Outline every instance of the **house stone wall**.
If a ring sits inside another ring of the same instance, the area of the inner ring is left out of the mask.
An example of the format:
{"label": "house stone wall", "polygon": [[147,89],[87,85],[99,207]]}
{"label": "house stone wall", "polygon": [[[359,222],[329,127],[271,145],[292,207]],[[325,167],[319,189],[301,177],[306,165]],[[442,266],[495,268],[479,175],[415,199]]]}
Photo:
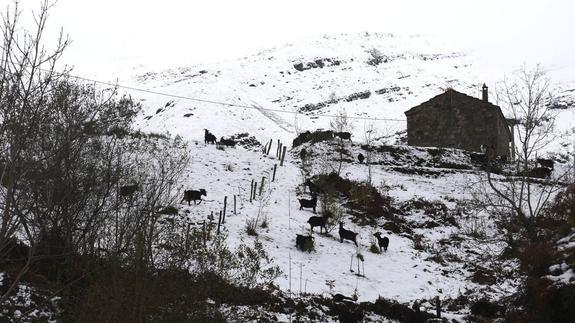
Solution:
{"label": "house stone wall", "polygon": [[507,157],[509,153],[509,134],[506,123],[498,107],[485,103],[478,99],[472,98],[476,101],[471,100],[461,103],[451,100],[447,105],[442,101],[425,103],[407,112],[407,122],[408,144],[414,146],[437,147],[458,148],[477,152],[481,152],[481,145],[493,145],[497,155]]}

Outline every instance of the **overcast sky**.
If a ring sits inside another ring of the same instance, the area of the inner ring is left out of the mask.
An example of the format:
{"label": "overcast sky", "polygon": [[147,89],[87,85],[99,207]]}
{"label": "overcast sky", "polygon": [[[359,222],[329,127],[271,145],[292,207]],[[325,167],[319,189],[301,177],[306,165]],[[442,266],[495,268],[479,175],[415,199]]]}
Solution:
{"label": "overcast sky", "polygon": [[[54,30],[62,27],[74,42],[65,56],[66,62],[75,65],[76,72],[113,79],[117,70],[137,64],[155,67],[209,62],[240,57],[265,49],[306,38],[327,34],[347,32],[390,32],[402,34],[430,34],[459,48],[469,50],[485,64],[486,68],[503,69],[517,66],[522,62],[541,62],[562,76],[569,76],[566,71],[575,72],[575,44],[572,33],[575,29],[575,0],[532,1],[528,0],[493,0],[477,1],[455,0],[346,1],[330,0],[292,0],[288,1],[266,0],[214,0],[204,1],[166,0],[158,1],[136,0],[59,0],[51,12],[49,23],[52,39]],[[30,9],[38,7],[40,0],[21,0],[24,18],[30,17]],[[0,0],[2,13],[12,0]]]}

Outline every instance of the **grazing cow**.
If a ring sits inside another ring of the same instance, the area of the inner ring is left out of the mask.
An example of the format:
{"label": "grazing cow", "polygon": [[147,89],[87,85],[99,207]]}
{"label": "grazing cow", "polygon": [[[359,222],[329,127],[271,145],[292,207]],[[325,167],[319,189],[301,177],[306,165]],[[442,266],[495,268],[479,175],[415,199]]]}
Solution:
{"label": "grazing cow", "polygon": [[554,169],[554,161],[550,159],[538,158],[537,159],[536,158],[537,162],[538,163],[543,167],[549,168],[550,169]]}
{"label": "grazing cow", "polygon": [[308,236],[297,234],[296,239],[296,248],[297,248],[302,251],[305,251],[307,245],[309,246],[311,242],[311,246],[313,246],[314,240],[313,236]]}
{"label": "grazing cow", "polygon": [[338,137],[342,140],[347,140],[351,141],[351,133],[347,132],[334,132],[334,136],[337,137]]}
{"label": "grazing cow", "polygon": [[326,227],[328,216],[326,215],[318,217],[319,216],[313,216],[309,218],[307,222],[310,224],[311,230],[313,232],[314,227],[319,226],[320,228],[320,233],[322,232],[322,228],[325,230],[323,231],[327,233],[327,231]]}
{"label": "grazing cow", "polygon": [[379,232],[378,232],[373,235],[377,238],[380,250],[387,251],[387,250],[389,243],[389,238],[387,237],[381,237],[381,233]]}
{"label": "grazing cow", "polygon": [[204,129],[205,131],[205,137],[204,135],[205,140],[205,144],[216,144],[216,136],[211,133],[210,133],[208,129]]}
{"label": "grazing cow", "polygon": [[235,147],[236,143],[236,141],[232,139],[226,139],[223,137],[221,137],[219,144],[225,146],[231,147]]}
{"label": "grazing cow", "polygon": [[348,240],[353,241],[357,248],[358,245],[356,239],[357,235],[358,234],[352,231],[348,230],[347,230],[343,228],[343,222],[340,222],[339,230],[340,242],[341,244],[343,241],[344,240]]}
{"label": "grazing cow", "polygon": [[352,301],[357,301],[357,297],[355,294],[353,297],[349,297],[339,293],[332,295],[332,297],[333,301],[337,302]]}
{"label": "grazing cow", "polygon": [[139,188],[139,186],[138,184],[134,184],[132,185],[128,185],[120,187],[119,194],[120,196],[124,196],[124,197],[133,195]]}
{"label": "grazing cow", "polygon": [[187,190],[184,192],[184,196],[181,202],[187,201],[189,206],[191,201],[194,201],[195,206],[198,199],[200,204],[202,200],[200,196],[207,196],[206,190],[204,189],[200,189],[199,191],[195,190]]}
{"label": "grazing cow", "polygon": [[300,204],[300,209],[301,211],[304,207],[307,208],[311,208],[313,209],[313,213],[316,213],[317,200],[317,196],[315,195],[314,195],[311,200],[305,199],[298,199],[298,200]]}
{"label": "grazing cow", "polygon": [[361,153],[358,154],[358,159],[359,163],[363,163],[363,162],[365,158],[363,154]]}

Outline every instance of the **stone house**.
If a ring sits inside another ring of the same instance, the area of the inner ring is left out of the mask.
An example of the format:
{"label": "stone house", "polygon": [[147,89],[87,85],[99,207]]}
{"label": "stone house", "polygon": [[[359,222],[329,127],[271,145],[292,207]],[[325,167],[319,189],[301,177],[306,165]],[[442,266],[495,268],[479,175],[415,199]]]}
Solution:
{"label": "stone house", "polygon": [[506,158],[510,156],[510,144],[513,137],[512,132],[499,106],[494,105],[488,101],[488,87],[483,84],[482,99],[475,98],[449,88],[443,93],[436,96],[425,102],[406,111],[407,125],[408,145],[415,146],[458,148],[476,152],[486,150],[490,154]]}

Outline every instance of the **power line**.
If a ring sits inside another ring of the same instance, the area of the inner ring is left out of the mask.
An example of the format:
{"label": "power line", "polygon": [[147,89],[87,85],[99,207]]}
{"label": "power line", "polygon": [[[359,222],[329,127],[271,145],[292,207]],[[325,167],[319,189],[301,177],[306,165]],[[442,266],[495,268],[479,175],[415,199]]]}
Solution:
{"label": "power line", "polygon": [[[78,79],[99,84],[135,91],[174,98],[192,101],[212,104],[225,106],[259,110],[264,111],[301,115],[312,118],[315,117],[327,117],[334,118],[339,116],[337,115],[324,114],[308,115],[295,111],[288,111],[277,109],[259,107],[225,102],[203,99],[186,96],[178,95],[155,91],[123,85],[88,78],[69,74],[62,74],[64,75]],[[370,117],[348,116],[346,117],[350,119],[365,120],[384,121],[405,122],[405,119],[379,118]]]}

